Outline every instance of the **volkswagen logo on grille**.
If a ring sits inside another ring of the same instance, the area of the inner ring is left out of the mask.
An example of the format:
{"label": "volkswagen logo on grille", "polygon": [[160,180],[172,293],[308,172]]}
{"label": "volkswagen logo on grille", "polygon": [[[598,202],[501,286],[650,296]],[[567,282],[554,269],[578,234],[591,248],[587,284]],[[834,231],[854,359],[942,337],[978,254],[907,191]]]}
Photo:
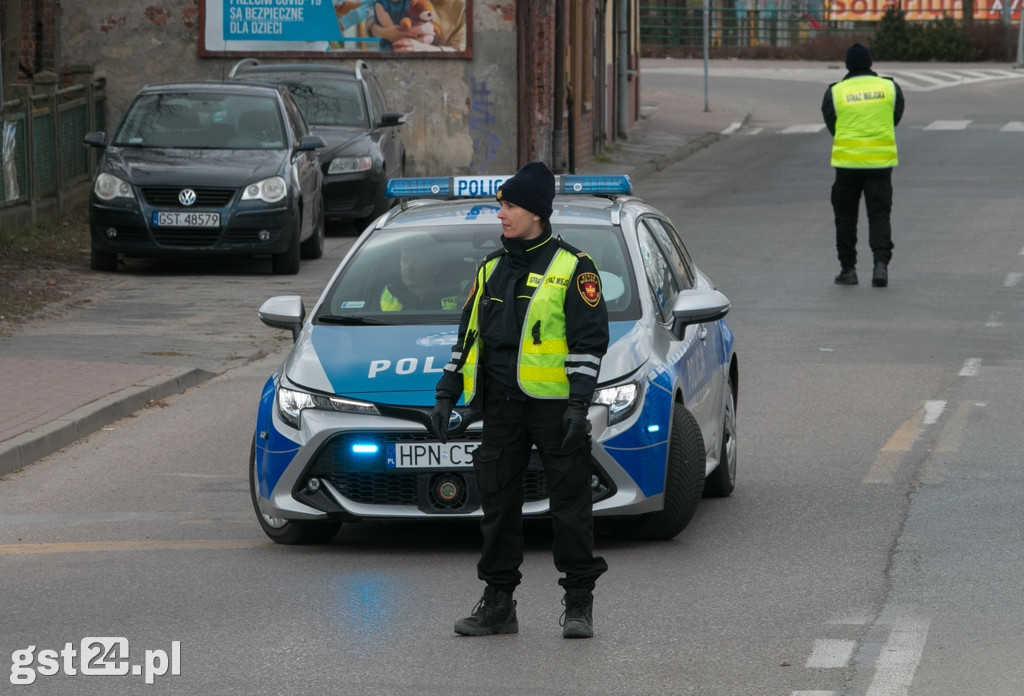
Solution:
{"label": "volkswagen logo on grille", "polygon": [[195,191],[189,188],[187,188],[180,191],[178,199],[182,206],[192,206],[196,201],[196,195]]}
{"label": "volkswagen logo on grille", "polygon": [[462,415],[458,412],[453,410],[449,419],[448,430],[454,430],[458,429],[461,425],[463,420]]}

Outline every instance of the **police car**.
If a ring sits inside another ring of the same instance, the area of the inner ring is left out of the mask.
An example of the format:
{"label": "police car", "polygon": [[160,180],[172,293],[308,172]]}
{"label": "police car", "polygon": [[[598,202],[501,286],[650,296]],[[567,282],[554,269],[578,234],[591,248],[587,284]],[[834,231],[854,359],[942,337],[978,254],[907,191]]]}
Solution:
{"label": "police car", "polygon": [[[495,192],[505,177],[398,178],[389,182],[388,195],[402,201],[363,231],[308,314],[300,296],[275,296],[260,306],[259,315],[264,324],[293,332],[294,348],[263,388],[250,455],[250,489],[258,521],[269,538],[286,545],[330,540],[346,520],[470,519],[482,515],[470,462],[481,435],[480,415],[460,402],[453,413],[447,444],[441,444],[428,428],[435,386],[455,342],[462,305],[481,259],[501,245]],[[609,313],[610,342],[590,411],[593,506],[597,523],[621,537],[671,539],[687,525],[702,496],[728,496],[734,488],[737,457],[736,417],[738,365],[733,334],[724,320],[730,302],[694,264],[671,220],[632,194],[628,176],[559,176],[551,221],[553,234],[588,253],[597,264]],[[528,469],[523,513],[527,518],[549,514],[545,472],[535,451]]]}

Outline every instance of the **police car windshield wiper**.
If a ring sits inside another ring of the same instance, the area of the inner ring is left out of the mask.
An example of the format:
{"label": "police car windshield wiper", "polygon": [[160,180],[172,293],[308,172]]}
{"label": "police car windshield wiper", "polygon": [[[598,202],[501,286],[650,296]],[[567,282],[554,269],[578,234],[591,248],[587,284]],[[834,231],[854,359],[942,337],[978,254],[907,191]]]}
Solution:
{"label": "police car windshield wiper", "polygon": [[396,322],[388,318],[363,316],[357,315],[341,315],[323,314],[316,317],[318,321],[324,323],[347,325],[386,325],[395,324]]}

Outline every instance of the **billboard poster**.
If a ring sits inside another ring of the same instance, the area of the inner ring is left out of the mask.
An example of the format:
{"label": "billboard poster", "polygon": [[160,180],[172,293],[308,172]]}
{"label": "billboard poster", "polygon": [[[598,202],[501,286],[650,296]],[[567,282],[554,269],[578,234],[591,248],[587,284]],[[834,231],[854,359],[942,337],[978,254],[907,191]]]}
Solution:
{"label": "billboard poster", "polygon": [[471,0],[200,0],[200,55],[207,57],[223,56],[384,57],[445,57],[470,58]]}
{"label": "billboard poster", "polygon": [[[888,0],[830,0],[826,5],[827,19],[834,21],[879,21],[889,7],[895,6],[905,12],[905,16],[908,21],[934,20],[947,16],[959,19],[963,16],[962,0]],[[979,0],[975,0],[973,16],[977,19],[986,20],[1002,20],[1004,8],[1004,0]],[[1005,0],[1005,2],[1009,2],[1013,20],[1018,21],[1021,15],[1021,5],[1024,0]]]}

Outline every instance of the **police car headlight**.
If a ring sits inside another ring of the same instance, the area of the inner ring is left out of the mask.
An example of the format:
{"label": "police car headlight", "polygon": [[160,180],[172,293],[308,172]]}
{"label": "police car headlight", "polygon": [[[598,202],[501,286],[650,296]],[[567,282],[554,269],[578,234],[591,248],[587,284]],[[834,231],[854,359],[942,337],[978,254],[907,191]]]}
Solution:
{"label": "police car headlight", "polygon": [[624,384],[597,390],[595,394],[594,403],[606,406],[608,410],[608,425],[622,421],[632,413],[640,401],[641,390],[639,384],[635,382]]}
{"label": "police car headlight", "polygon": [[279,415],[286,423],[295,428],[299,428],[302,410],[312,409],[368,415],[381,415],[375,405],[371,403],[336,397],[330,397],[282,387],[277,392],[277,410]]}
{"label": "police car headlight", "polygon": [[327,174],[344,174],[370,170],[372,164],[372,159],[368,156],[359,156],[357,157],[337,157],[332,159],[328,167]]}

